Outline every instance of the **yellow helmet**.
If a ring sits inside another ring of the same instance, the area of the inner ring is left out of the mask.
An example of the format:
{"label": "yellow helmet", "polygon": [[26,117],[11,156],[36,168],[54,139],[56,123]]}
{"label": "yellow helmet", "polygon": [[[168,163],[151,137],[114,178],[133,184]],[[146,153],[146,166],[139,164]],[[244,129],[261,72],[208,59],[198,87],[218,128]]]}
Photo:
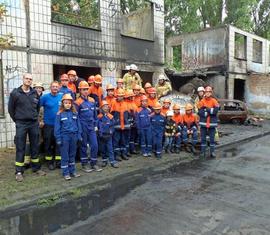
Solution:
{"label": "yellow helmet", "polygon": [[88,89],[89,87],[89,86],[88,82],[84,81],[81,81],[79,84],[78,88],[81,89]]}
{"label": "yellow helmet", "polygon": [[178,104],[174,104],[173,106],[173,110],[180,110],[180,105]]}
{"label": "yellow helmet", "polygon": [[67,93],[68,94],[64,94],[62,98],[62,102],[64,100],[73,100],[73,99],[71,95]]}
{"label": "yellow helmet", "polygon": [[189,110],[193,110],[193,105],[189,103],[187,103],[185,107],[185,110],[188,111]]}

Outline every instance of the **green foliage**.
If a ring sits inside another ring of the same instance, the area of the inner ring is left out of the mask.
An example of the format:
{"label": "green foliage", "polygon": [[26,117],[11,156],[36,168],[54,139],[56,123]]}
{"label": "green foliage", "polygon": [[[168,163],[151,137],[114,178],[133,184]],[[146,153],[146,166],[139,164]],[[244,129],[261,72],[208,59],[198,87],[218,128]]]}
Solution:
{"label": "green foliage", "polygon": [[144,8],[149,6],[150,5],[149,1],[143,0],[120,0],[120,5],[122,14],[127,14],[133,11],[135,11],[141,8]]}
{"label": "green foliage", "polygon": [[258,35],[266,38],[270,38],[270,0],[197,0],[165,0],[165,27],[166,37],[183,33],[193,32],[210,27],[216,27],[225,24],[230,24],[247,31],[252,32]]}
{"label": "green foliage", "polygon": [[100,22],[99,1],[97,0],[52,0],[51,4],[52,14],[52,21],[68,24],[85,27],[92,28],[100,28]]}
{"label": "green foliage", "polygon": [[[5,49],[11,47],[15,42],[14,38],[12,34],[13,33],[9,33],[9,34],[2,36],[0,36],[0,50],[3,49]],[[6,15],[7,11],[6,6],[2,3],[0,3],[0,23],[3,22],[4,18]]]}

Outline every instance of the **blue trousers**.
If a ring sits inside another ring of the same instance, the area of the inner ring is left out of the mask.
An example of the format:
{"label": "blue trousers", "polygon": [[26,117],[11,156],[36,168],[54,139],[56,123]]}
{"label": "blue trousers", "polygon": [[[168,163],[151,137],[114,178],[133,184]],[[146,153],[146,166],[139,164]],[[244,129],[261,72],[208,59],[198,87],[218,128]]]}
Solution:
{"label": "blue trousers", "polygon": [[[197,144],[198,140],[198,131],[196,126],[194,126],[190,129],[193,131],[192,136],[192,145],[195,146]],[[183,127],[182,133],[183,137],[183,141],[186,145],[188,142],[188,133],[187,133],[189,129],[185,126],[186,127]]]}
{"label": "blue trousers", "polygon": [[139,132],[141,148],[142,154],[150,154],[152,150],[152,131],[150,127],[147,129],[141,129]]}
{"label": "blue trousers", "polygon": [[135,147],[138,146],[139,143],[137,129],[136,127],[132,127],[130,131],[130,134],[129,147],[130,152],[134,152],[135,151]]}
{"label": "blue trousers", "polygon": [[75,159],[77,147],[77,140],[78,142],[77,134],[66,134],[62,136],[62,144],[60,145],[61,161],[61,167],[63,176],[76,173],[75,172]]}
{"label": "blue trousers", "polygon": [[165,137],[164,148],[167,149],[169,148],[170,150],[172,147],[172,145],[174,137],[172,136],[167,136]]}
{"label": "blue trousers", "polygon": [[215,150],[215,135],[216,129],[217,128],[213,127],[208,128],[201,126],[200,130],[201,132],[201,152],[205,152],[207,144],[206,141],[206,137],[208,133],[210,140],[210,153],[213,153]]}
{"label": "blue trousers", "polygon": [[[97,160],[98,146],[96,132],[93,130],[88,130],[83,129],[82,135],[81,152],[81,164],[84,165],[88,164],[90,162],[91,166],[97,165],[96,164]],[[91,149],[90,153],[90,157],[91,155],[90,161],[87,155],[87,145],[88,143]]]}
{"label": "blue trousers", "polygon": [[126,148],[128,141],[129,130],[125,130],[117,129],[114,131],[113,138],[113,147],[115,155],[115,157],[122,155],[127,155],[127,148]]}
{"label": "blue trousers", "polygon": [[110,137],[102,138],[99,138],[100,147],[101,151],[102,159],[103,162],[108,162],[108,157],[110,163],[113,164],[115,163],[113,147],[112,140],[112,136]]}
{"label": "blue trousers", "polygon": [[163,136],[163,132],[153,132],[152,138],[153,142],[153,151],[158,155],[160,155],[162,152],[162,144]]}

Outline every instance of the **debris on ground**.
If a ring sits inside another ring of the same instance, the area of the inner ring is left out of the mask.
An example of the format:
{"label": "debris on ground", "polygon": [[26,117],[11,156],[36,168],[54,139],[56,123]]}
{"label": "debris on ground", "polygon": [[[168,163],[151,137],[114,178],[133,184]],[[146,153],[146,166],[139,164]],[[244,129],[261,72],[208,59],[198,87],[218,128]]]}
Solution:
{"label": "debris on ground", "polygon": [[247,125],[262,127],[262,126],[264,119],[258,116],[248,116],[244,124]]}

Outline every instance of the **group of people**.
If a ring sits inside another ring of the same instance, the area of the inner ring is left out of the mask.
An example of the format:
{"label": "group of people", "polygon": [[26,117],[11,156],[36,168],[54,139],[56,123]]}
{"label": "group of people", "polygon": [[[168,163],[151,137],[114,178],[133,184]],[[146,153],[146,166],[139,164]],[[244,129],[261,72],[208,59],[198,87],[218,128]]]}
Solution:
{"label": "group of people", "polygon": [[[108,84],[105,88],[107,95],[103,94],[102,83],[103,79],[101,75],[90,76],[87,81],[78,77],[76,71],[72,70],[60,76],[59,81],[53,81],[50,85],[50,92],[43,95],[44,87],[39,83],[32,84],[32,75],[28,73],[23,76],[23,84],[11,92],[9,101],[8,110],[11,117],[16,124],[16,134],[15,138],[16,148],[16,181],[23,181],[23,174],[26,163],[26,156],[29,156],[30,162],[33,172],[40,175],[46,174],[41,168],[39,157],[39,143],[42,137],[44,144],[45,159],[50,170],[61,168],[65,180],[80,176],[75,169],[75,159],[78,154],[84,172],[100,171],[109,164],[114,168],[118,168],[118,162],[129,159],[133,154],[141,153],[144,157],[151,157],[153,153],[157,159],[161,159],[163,150],[167,152],[180,153],[182,142],[191,152],[196,153],[195,146],[198,140],[198,132],[200,128],[201,138],[201,157],[206,155],[206,134],[210,135],[210,157],[215,157],[214,135],[217,122],[218,102],[212,96],[212,89],[209,85],[204,89],[203,94],[195,105],[198,110],[197,114],[193,112],[194,106],[190,103],[186,104],[184,116],[180,112],[180,104],[174,104],[168,99],[164,99],[161,106],[159,98],[171,92],[171,86],[166,80],[164,75],[160,75],[158,83],[155,88],[148,82],[142,89],[142,80],[138,74],[136,65],[130,65],[128,73],[116,81],[116,85]],[[97,166],[97,160],[99,153],[102,157],[102,166]],[[29,154],[26,153],[26,142],[27,136],[30,144]],[[189,145],[189,135],[192,140]],[[90,155],[88,150],[90,146]]]}

